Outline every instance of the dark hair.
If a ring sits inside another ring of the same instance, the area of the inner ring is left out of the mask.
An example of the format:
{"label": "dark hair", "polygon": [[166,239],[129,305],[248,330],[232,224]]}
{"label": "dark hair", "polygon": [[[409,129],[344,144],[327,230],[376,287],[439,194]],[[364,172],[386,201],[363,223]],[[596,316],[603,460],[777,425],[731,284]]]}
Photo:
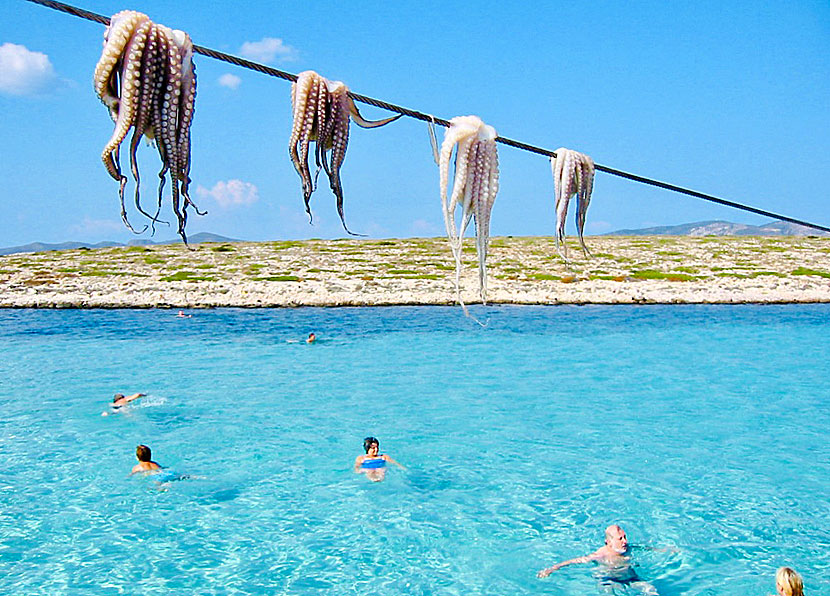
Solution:
{"label": "dark hair", "polygon": [[379,446],[379,442],[377,438],[370,436],[365,438],[363,444],[365,452],[369,453],[368,452],[370,448],[373,444]]}
{"label": "dark hair", "polygon": [[151,450],[148,446],[144,445],[138,445],[136,448],[136,455],[139,461],[146,462],[151,461]]}
{"label": "dark hair", "polygon": [[114,395],[113,402],[117,402],[119,399],[124,398],[124,395],[120,393],[117,393]]}

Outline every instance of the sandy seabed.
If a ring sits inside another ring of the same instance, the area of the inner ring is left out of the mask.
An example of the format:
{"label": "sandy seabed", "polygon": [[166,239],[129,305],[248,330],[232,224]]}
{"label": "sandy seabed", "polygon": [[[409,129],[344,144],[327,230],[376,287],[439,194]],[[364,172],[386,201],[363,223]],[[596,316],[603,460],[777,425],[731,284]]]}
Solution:
{"label": "sandy seabed", "polygon": [[[416,238],[397,240],[320,240],[219,244],[141,246],[16,254],[0,257],[0,307],[77,308],[145,308],[442,305],[456,302],[454,261],[445,238]],[[756,303],[801,303],[830,302],[830,237],[589,237],[586,241],[593,257],[585,258],[574,241],[568,241],[570,265],[559,256],[551,237],[493,237],[488,260],[487,302],[509,304]],[[479,303],[477,263],[473,241],[467,241],[461,278],[462,298],[466,303]]]}

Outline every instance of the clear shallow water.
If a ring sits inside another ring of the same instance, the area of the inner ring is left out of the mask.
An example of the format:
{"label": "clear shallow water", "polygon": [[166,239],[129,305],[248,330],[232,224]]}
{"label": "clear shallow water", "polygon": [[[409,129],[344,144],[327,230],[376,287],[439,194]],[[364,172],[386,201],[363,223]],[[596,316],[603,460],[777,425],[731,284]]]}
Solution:
{"label": "clear shallow water", "polygon": [[[0,594],[599,594],[592,565],[571,566],[538,581],[538,569],[599,548],[605,526],[619,521],[633,543],[678,550],[637,552],[638,573],[665,595],[762,595],[772,593],[775,568],[790,564],[804,575],[808,595],[830,594],[830,461],[828,391],[830,344],[830,306],[491,307],[472,311],[490,324],[482,329],[454,308],[314,309],[195,311],[192,319],[177,319],[171,311],[0,311]],[[385,483],[373,484],[350,470],[368,434],[379,436],[382,448],[409,468],[390,471]],[[160,488],[152,479],[127,478],[138,442],[152,446],[154,460],[192,478]],[[101,417],[115,391],[151,394],[124,412]],[[322,341],[312,347],[299,342],[313,329]]]}

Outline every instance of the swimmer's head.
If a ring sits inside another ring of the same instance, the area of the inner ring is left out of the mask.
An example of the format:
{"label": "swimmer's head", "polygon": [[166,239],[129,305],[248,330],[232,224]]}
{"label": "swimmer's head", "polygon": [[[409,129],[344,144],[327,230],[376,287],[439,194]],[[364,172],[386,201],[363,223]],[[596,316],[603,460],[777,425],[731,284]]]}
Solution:
{"label": "swimmer's head", "polygon": [[793,569],[789,567],[780,567],[776,574],[776,589],[779,596],[803,596],[803,583],[799,574]]}
{"label": "swimmer's head", "polygon": [[316,341],[316,337],[315,333],[311,332],[308,337],[306,341],[309,343]]}
{"label": "swimmer's head", "polygon": [[618,525],[610,525],[605,532],[605,544],[614,551],[620,554],[624,554],[628,548],[628,542],[627,537],[623,529]]}
{"label": "swimmer's head", "polygon": [[379,448],[379,440],[374,437],[370,436],[370,437],[365,438],[363,444],[365,452],[369,453],[370,449],[374,446],[376,449]]}
{"label": "swimmer's head", "polygon": [[125,397],[124,395],[120,393],[117,393],[114,395],[113,402],[116,402],[121,399]]}
{"label": "swimmer's head", "polygon": [[150,462],[152,457],[151,450],[148,446],[144,445],[138,445],[136,448],[136,455],[138,460],[142,462]]}

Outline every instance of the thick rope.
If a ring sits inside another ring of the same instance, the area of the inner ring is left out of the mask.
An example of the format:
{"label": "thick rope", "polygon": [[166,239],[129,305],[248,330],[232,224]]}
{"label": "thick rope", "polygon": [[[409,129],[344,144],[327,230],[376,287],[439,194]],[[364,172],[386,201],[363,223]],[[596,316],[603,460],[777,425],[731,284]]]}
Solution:
{"label": "thick rope", "polygon": [[[596,170],[644,184],[653,186],[741,210],[830,233],[830,227],[823,226],[717,197],[668,183],[648,178],[599,164],[595,164]],[[212,58],[292,82],[297,80],[297,75],[218,51],[193,44],[195,52]],[[348,96],[357,101],[423,121],[449,127],[450,121],[356,93],[350,91]],[[105,25],[109,25],[110,18],[53,0],[25,0],[46,7]],[[555,152],[500,136],[495,141],[509,146],[548,157],[556,157]]]}

